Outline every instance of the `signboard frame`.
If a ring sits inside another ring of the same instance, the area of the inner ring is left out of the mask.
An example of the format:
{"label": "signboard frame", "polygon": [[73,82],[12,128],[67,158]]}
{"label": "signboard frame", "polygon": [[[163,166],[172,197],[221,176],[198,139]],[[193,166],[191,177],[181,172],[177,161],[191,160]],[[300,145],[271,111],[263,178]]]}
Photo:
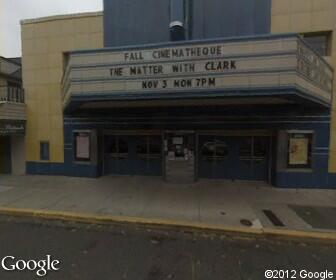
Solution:
{"label": "signboard frame", "polygon": [[25,135],[26,125],[26,121],[22,121],[6,120],[0,120],[0,136],[16,136]]}

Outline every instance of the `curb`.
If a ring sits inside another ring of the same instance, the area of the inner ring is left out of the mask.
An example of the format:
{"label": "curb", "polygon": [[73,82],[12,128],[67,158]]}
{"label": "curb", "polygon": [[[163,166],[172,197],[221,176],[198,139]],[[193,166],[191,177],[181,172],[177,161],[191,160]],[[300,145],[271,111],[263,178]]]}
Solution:
{"label": "curb", "polygon": [[96,224],[134,224],[148,226],[163,227],[187,230],[192,230],[203,231],[205,230],[230,234],[243,234],[264,237],[273,237],[291,239],[300,239],[330,242],[336,243],[336,232],[299,231],[283,229],[263,228],[250,228],[230,226],[225,226],[210,224],[186,222],[162,219],[148,219],[139,217],[104,215],[95,215],[82,213],[29,209],[13,208],[0,207],[0,214],[10,216],[39,218],[49,220],[57,220],[73,222],[78,222]]}
{"label": "curb", "polygon": [[336,243],[336,232],[332,232],[310,231],[303,231],[286,229],[282,229],[264,228],[262,231],[265,236],[274,236],[293,239],[318,240],[328,242]]}

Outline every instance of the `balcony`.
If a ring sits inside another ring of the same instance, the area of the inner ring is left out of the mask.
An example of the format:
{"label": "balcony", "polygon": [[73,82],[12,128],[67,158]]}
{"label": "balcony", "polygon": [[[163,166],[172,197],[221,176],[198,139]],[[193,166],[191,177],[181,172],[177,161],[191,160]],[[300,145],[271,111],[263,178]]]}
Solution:
{"label": "balcony", "polygon": [[316,53],[297,34],[279,34],[259,36],[196,41],[117,48],[73,51],[66,54],[66,66],[62,82],[64,109],[67,114],[79,109],[143,106],[173,106],[193,104],[205,105],[210,104],[216,105],[267,104],[301,104],[327,107],[331,106],[333,77],[333,70],[325,60]]}
{"label": "balcony", "polygon": [[2,124],[5,121],[26,121],[26,108],[24,96],[24,89],[16,87],[11,87],[5,86],[7,87],[0,87],[0,120]]}
{"label": "balcony", "polygon": [[24,97],[24,89],[17,87],[11,87],[5,86],[7,87],[0,87],[0,102],[6,102],[19,103],[23,103],[25,102]]}

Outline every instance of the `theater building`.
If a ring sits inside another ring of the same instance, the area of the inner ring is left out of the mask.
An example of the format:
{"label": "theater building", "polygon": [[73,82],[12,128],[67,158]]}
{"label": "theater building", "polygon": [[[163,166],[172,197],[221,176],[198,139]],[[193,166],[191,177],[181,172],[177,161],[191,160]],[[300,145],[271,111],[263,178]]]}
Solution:
{"label": "theater building", "polygon": [[26,107],[24,103],[24,93],[22,88],[21,73],[21,60],[16,58],[8,59],[0,56],[0,174],[16,174],[20,175],[25,173],[25,159],[24,152],[25,144],[24,140],[26,117]]}
{"label": "theater building", "polygon": [[211,0],[184,0],[140,1],[104,0],[104,12],[49,17],[22,21],[23,79],[28,109],[26,139],[26,173],[31,174],[42,174],[93,177],[120,175],[160,176],[166,182],[193,182],[201,179],[263,181],[275,187],[336,188],[336,126],[334,114],[334,73],[333,66],[336,61],[336,47],[333,33],[336,27],[336,3],[332,0]]}

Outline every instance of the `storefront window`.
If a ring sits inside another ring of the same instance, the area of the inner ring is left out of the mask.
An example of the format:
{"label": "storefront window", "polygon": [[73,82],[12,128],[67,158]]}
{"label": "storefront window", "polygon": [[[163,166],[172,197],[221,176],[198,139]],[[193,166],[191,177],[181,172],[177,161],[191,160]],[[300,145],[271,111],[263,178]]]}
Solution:
{"label": "storefront window", "polygon": [[311,168],[311,158],[312,142],[312,138],[313,138],[311,133],[289,133],[288,136],[288,167],[291,168]]}

